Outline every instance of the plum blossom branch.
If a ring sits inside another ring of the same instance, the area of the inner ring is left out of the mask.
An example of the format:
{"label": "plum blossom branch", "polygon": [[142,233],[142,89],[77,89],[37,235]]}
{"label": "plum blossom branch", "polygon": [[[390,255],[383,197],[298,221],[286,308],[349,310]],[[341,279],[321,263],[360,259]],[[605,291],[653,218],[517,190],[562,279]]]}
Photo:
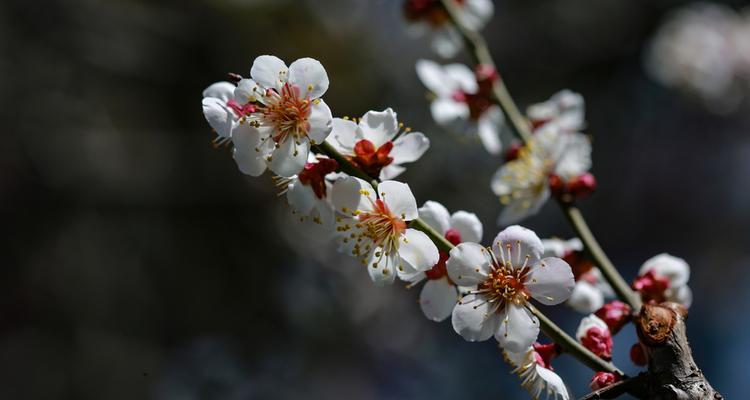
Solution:
{"label": "plum blossom branch", "polygon": [[[620,376],[624,376],[623,372],[610,362],[605,361],[583,346],[532,305],[528,302],[527,307],[539,320],[541,330],[551,339],[559,344],[562,349],[570,354],[594,371],[606,371]],[[350,175],[373,181],[373,187],[377,182],[342,155],[332,146],[324,142],[316,146],[322,153],[338,162],[342,170]],[[424,220],[417,218],[410,222],[410,226],[425,233],[441,251],[448,252],[454,248],[453,244],[427,224]]]}
{"label": "plum blossom branch", "polygon": [[[605,278],[612,286],[617,295],[631,306],[633,310],[639,310],[641,303],[639,296],[630,288],[605,253],[594,236],[579,209],[569,202],[565,202],[558,199],[564,213],[584,245],[586,250],[600,268]],[[484,39],[479,33],[464,26],[457,17],[456,3],[451,0],[441,0],[454,25],[463,38],[471,56],[478,65],[486,65],[496,69],[495,64]],[[492,92],[495,100],[506,116],[512,131],[524,142],[528,142],[532,136],[529,123],[518,108],[506,87],[502,79],[496,79],[493,85]]]}

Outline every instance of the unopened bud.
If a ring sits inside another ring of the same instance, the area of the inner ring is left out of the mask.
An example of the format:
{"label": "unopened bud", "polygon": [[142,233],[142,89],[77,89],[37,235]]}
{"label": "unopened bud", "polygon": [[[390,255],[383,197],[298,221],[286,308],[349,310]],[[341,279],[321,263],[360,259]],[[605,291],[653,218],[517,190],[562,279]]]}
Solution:
{"label": "unopened bud", "polygon": [[613,373],[605,372],[600,371],[595,374],[592,379],[589,385],[592,390],[598,390],[606,387],[618,381],[619,377]]}
{"label": "unopened bud", "polygon": [[548,179],[549,187],[553,196],[557,197],[561,196],[567,192],[567,186],[564,180],[560,176],[555,174],[551,174]]}
{"label": "unopened bud", "polygon": [[499,77],[497,70],[493,66],[485,64],[478,64],[475,69],[475,75],[478,82],[487,81],[491,83],[495,82]]}
{"label": "unopened bud", "polygon": [[595,178],[593,174],[586,172],[574,178],[569,181],[568,186],[570,193],[576,198],[581,199],[586,197],[590,194],[593,193],[596,188],[597,183]]}
{"label": "unopened bud", "polygon": [[545,368],[552,370],[551,360],[560,355],[560,347],[555,343],[541,344],[536,341],[533,345],[534,353],[537,364]]}
{"label": "unopened bud", "polygon": [[609,328],[612,335],[616,334],[624,325],[630,321],[630,315],[632,310],[630,306],[618,300],[615,300],[606,304],[596,311],[595,315],[605,322]]}
{"label": "unopened bud", "polygon": [[647,356],[641,343],[635,343],[630,350],[630,357],[633,363],[640,366],[645,366],[648,362]]}
{"label": "unopened bud", "polygon": [[523,146],[519,143],[517,142],[513,142],[515,143],[512,143],[505,156],[505,162],[509,162],[514,160],[518,158],[520,151]]}

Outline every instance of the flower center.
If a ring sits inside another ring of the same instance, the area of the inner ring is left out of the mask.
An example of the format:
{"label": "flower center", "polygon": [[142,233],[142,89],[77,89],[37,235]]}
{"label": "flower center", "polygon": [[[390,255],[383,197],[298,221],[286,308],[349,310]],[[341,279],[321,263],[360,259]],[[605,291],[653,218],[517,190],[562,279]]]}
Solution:
{"label": "flower center", "polygon": [[518,157],[507,164],[508,172],[502,178],[508,182],[512,189],[510,194],[501,196],[500,200],[502,204],[507,205],[512,200],[524,199],[520,206],[527,208],[532,207],[529,198],[537,198],[544,190],[547,186],[547,182],[548,172],[554,167],[554,162],[548,157],[537,150],[537,145],[533,140],[521,148],[518,152]]}
{"label": "flower center", "polygon": [[[526,268],[509,269],[504,266],[500,266],[493,269],[488,275],[487,279],[478,285],[477,293],[483,294],[488,300],[491,303],[503,304],[507,302],[512,302],[518,304],[522,304],[528,299],[528,295],[525,290],[524,280],[526,272]],[[503,308],[501,306],[498,310]]]}
{"label": "flower center", "polygon": [[354,147],[355,156],[350,156],[349,160],[370,176],[377,179],[382,169],[393,162],[393,158],[389,155],[393,147],[393,143],[389,141],[376,148],[372,142],[366,139],[362,139],[357,142]]}
{"label": "flower center", "polygon": [[338,168],[338,164],[335,160],[327,158],[319,157],[316,163],[306,162],[304,169],[298,174],[298,178],[301,183],[312,188],[314,193],[318,199],[323,199],[326,195],[326,185],[325,176],[329,173],[333,172]]}
{"label": "flower center", "polygon": [[264,122],[274,127],[275,131],[271,138],[277,143],[282,143],[290,137],[297,141],[306,136],[310,128],[308,120],[311,110],[311,103],[310,99],[306,97],[302,97],[300,89],[296,86],[285,83],[280,92],[269,89],[266,94],[265,106],[261,108],[262,118]]}
{"label": "flower center", "polygon": [[[439,262],[429,270],[425,272],[427,279],[434,280],[440,279],[443,277],[447,277],[447,272],[446,263],[449,257],[447,252],[440,250],[439,253]],[[461,243],[461,236],[458,230],[451,228],[446,231],[445,238],[454,245],[457,245]],[[448,278],[451,284],[454,283]]]}
{"label": "flower center", "polygon": [[395,216],[381,199],[374,200],[373,211],[358,213],[359,224],[356,226],[362,230],[358,237],[368,238],[377,246],[382,248],[385,255],[389,255],[398,250],[400,236],[406,231],[406,224],[402,217]]}

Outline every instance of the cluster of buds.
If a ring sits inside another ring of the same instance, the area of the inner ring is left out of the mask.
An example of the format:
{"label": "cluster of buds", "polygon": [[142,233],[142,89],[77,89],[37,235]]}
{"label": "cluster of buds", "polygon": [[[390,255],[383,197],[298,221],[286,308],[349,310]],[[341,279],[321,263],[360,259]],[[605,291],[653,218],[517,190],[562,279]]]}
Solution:
{"label": "cluster of buds", "polygon": [[552,195],[564,201],[570,201],[574,199],[582,199],[593,193],[596,188],[597,183],[593,174],[589,172],[586,172],[567,180],[556,174],[551,174],[548,179],[548,182]]}

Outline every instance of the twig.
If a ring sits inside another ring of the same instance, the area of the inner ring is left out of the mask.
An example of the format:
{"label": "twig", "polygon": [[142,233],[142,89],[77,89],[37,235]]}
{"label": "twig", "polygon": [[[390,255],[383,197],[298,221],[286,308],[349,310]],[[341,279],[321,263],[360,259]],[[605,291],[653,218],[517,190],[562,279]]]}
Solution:
{"label": "twig", "polygon": [[613,399],[626,393],[637,394],[641,398],[645,398],[645,387],[647,378],[646,374],[643,373],[631,378],[627,378],[600,389],[594,391],[581,398],[580,400],[590,400]]}

